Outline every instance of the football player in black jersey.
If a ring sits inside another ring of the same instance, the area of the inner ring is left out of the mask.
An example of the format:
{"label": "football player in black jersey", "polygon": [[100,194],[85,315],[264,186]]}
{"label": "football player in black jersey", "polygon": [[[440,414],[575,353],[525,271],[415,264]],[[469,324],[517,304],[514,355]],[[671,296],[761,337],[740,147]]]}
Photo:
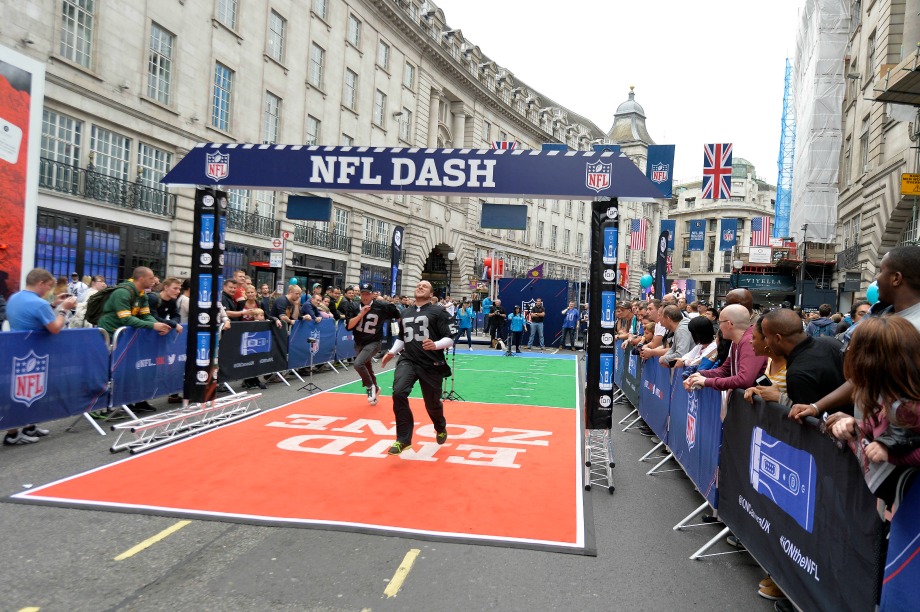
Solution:
{"label": "football player in black jersey", "polygon": [[360,294],[362,307],[358,313],[347,321],[347,329],[353,331],[355,347],[355,357],[354,366],[367,390],[368,401],[372,406],[378,402],[379,389],[373,369],[372,357],[377,353],[381,340],[384,327],[390,320],[399,318],[400,313],[396,306],[387,302],[374,299],[374,290],[370,284],[361,285]]}
{"label": "football player in black jersey", "polygon": [[395,355],[401,354],[395,370],[393,388],[393,404],[396,421],[397,439],[387,453],[395,456],[411,446],[414,421],[408,398],[417,380],[420,384],[426,409],[435,429],[437,444],[443,444],[447,438],[446,422],[441,401],[441,385],[444,378],[450,375],[450,369],[445,360],[444,350],[451,347],[457,330],[450,316],[444,308],[430,302],[433,292],[432,284],[423,280],[418,283],[415,290],[415,304],[404,309],[401,314],[399,335],[390,351],[384,356],[381,365],[385,366]]}

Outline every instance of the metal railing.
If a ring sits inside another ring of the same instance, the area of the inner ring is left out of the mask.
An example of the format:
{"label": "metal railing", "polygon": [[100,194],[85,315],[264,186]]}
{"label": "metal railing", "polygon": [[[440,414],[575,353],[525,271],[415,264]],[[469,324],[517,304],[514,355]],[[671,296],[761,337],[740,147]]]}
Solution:
{"label": "metal railing", "polygon": [[350,252],[351,248],[351,239],[343,235],[318,229],[314,227],[310,227],[301,225],[294,225],[294,241],[303,244],[339,251]]}
{"label": "metal railing", "polygon": [[41,157],[39,183],[41,188],[111,204],[123,208],[173,218],[176,210],[176,195],[161,189],[152,188],[139,182],[132,182],[108,176],[95,171],[91,164],[87,169]]}
{"label": "metal railing", "polygon": [[362,244],[362,255],[367,256],[384,259],[390,259],[390,247],[389,243],[375,242],[364,240]]}
{"label": "metal railing", "polygon": [[273,238],[280,234],[280,222],[275,219],[256,214],[232,209],[227,209],[227,228],[253,235],[262,236]]}
{"label": "metal railing", "polygon": [[857,244],[845,249],[837,255],[838,269],[847,270],[857,269],[859,266],[859,245]]}

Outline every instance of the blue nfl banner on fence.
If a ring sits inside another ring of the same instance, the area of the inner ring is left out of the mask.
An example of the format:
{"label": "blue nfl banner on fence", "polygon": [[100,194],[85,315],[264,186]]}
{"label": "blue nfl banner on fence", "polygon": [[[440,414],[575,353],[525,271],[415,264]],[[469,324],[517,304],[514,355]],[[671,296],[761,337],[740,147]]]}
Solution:
{"label": "blue nfl banner on fence", "polygon": [[186,335],[171,332],[163,337],[153,330],[125,327],[116,331],[115,345],[112,352],[112,405],[117,406],[147,400],[183,390],[186,364]]}
{"label": "blue nfl banner on fence", "polygon": [[737,219],[721,219],[719,251],[730,251],[736,246],[737,240]]}
{"label": "blue nfl banner on fence", "polygon": [[648,150],[647,166],[646,175],[650,181],[657,185],[661,192],[661,197],[666,198],[672,198],[672,182],[675,151],[675,145],[649,145]]}
{"label": "blue nfl banner on fence", "polygon": [[706,227],[706,220],[692,220],[690,223],[690,237],[688,251],[703,251],[704,247]]}
{"label": "blue nfl banner on fence", "polygon": [[668,232],[669,236],[668,239],[667,248],[672,251],[675,249],[676,220],[660,220],[660,232]]}
{"label": "blue nfl banner on fence", "polygon": [[721,393],[711,388],[706,388],[688,393],[681,383],[684,369],[676,371],[671,397],[668,446],[697,488],[713,508],[718,508],[719,501],[718,496],[719,452],[722,440],[721,403]]}

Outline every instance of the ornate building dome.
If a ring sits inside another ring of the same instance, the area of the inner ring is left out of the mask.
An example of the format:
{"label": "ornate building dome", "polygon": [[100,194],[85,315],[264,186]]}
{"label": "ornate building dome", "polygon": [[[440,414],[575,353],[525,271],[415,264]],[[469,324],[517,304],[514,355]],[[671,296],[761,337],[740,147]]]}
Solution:
{"label": "ornate building dome", "polygon": [[646,118],[643,107],[635,99],[634,87],[631,85],[628,100],[619,105],[614,116],[614,123],[608,134],[608,141],[614,143],[625,143],[639,141],[647,145],[655,144],[648,133],[645,123]]}

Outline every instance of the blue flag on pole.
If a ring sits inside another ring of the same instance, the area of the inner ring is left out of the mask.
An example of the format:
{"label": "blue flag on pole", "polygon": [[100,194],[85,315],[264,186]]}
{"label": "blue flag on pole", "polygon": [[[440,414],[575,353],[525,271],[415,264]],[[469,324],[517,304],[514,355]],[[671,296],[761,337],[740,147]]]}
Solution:
{"label": "blue flag on pole", "polygon": [[667,231],[669,233],[668,244],[667,248],[673,251],[675,247],[676,220],[660,220],[660,231],[663,232]]}
{"label": "blue flag on pole", "polygon": [[690,237],[688,251],[703,251],[704,249],[705,234],[706,228],[706,220],[692,220],[690,223]]}
{"label": "blue flag on pole", "polygon": [[649,145],[648,150],[647,167],[646,174],[650,181],[657,185],[661,191],[664,198],[672,198],[672,187],[673,169],[675,153],[675,145]]}
{"label": "blue flag on pole", "polygon": [[731,251],[737,242],[737,219],[722,219],[721,222],[719,250],[722,251]]}

